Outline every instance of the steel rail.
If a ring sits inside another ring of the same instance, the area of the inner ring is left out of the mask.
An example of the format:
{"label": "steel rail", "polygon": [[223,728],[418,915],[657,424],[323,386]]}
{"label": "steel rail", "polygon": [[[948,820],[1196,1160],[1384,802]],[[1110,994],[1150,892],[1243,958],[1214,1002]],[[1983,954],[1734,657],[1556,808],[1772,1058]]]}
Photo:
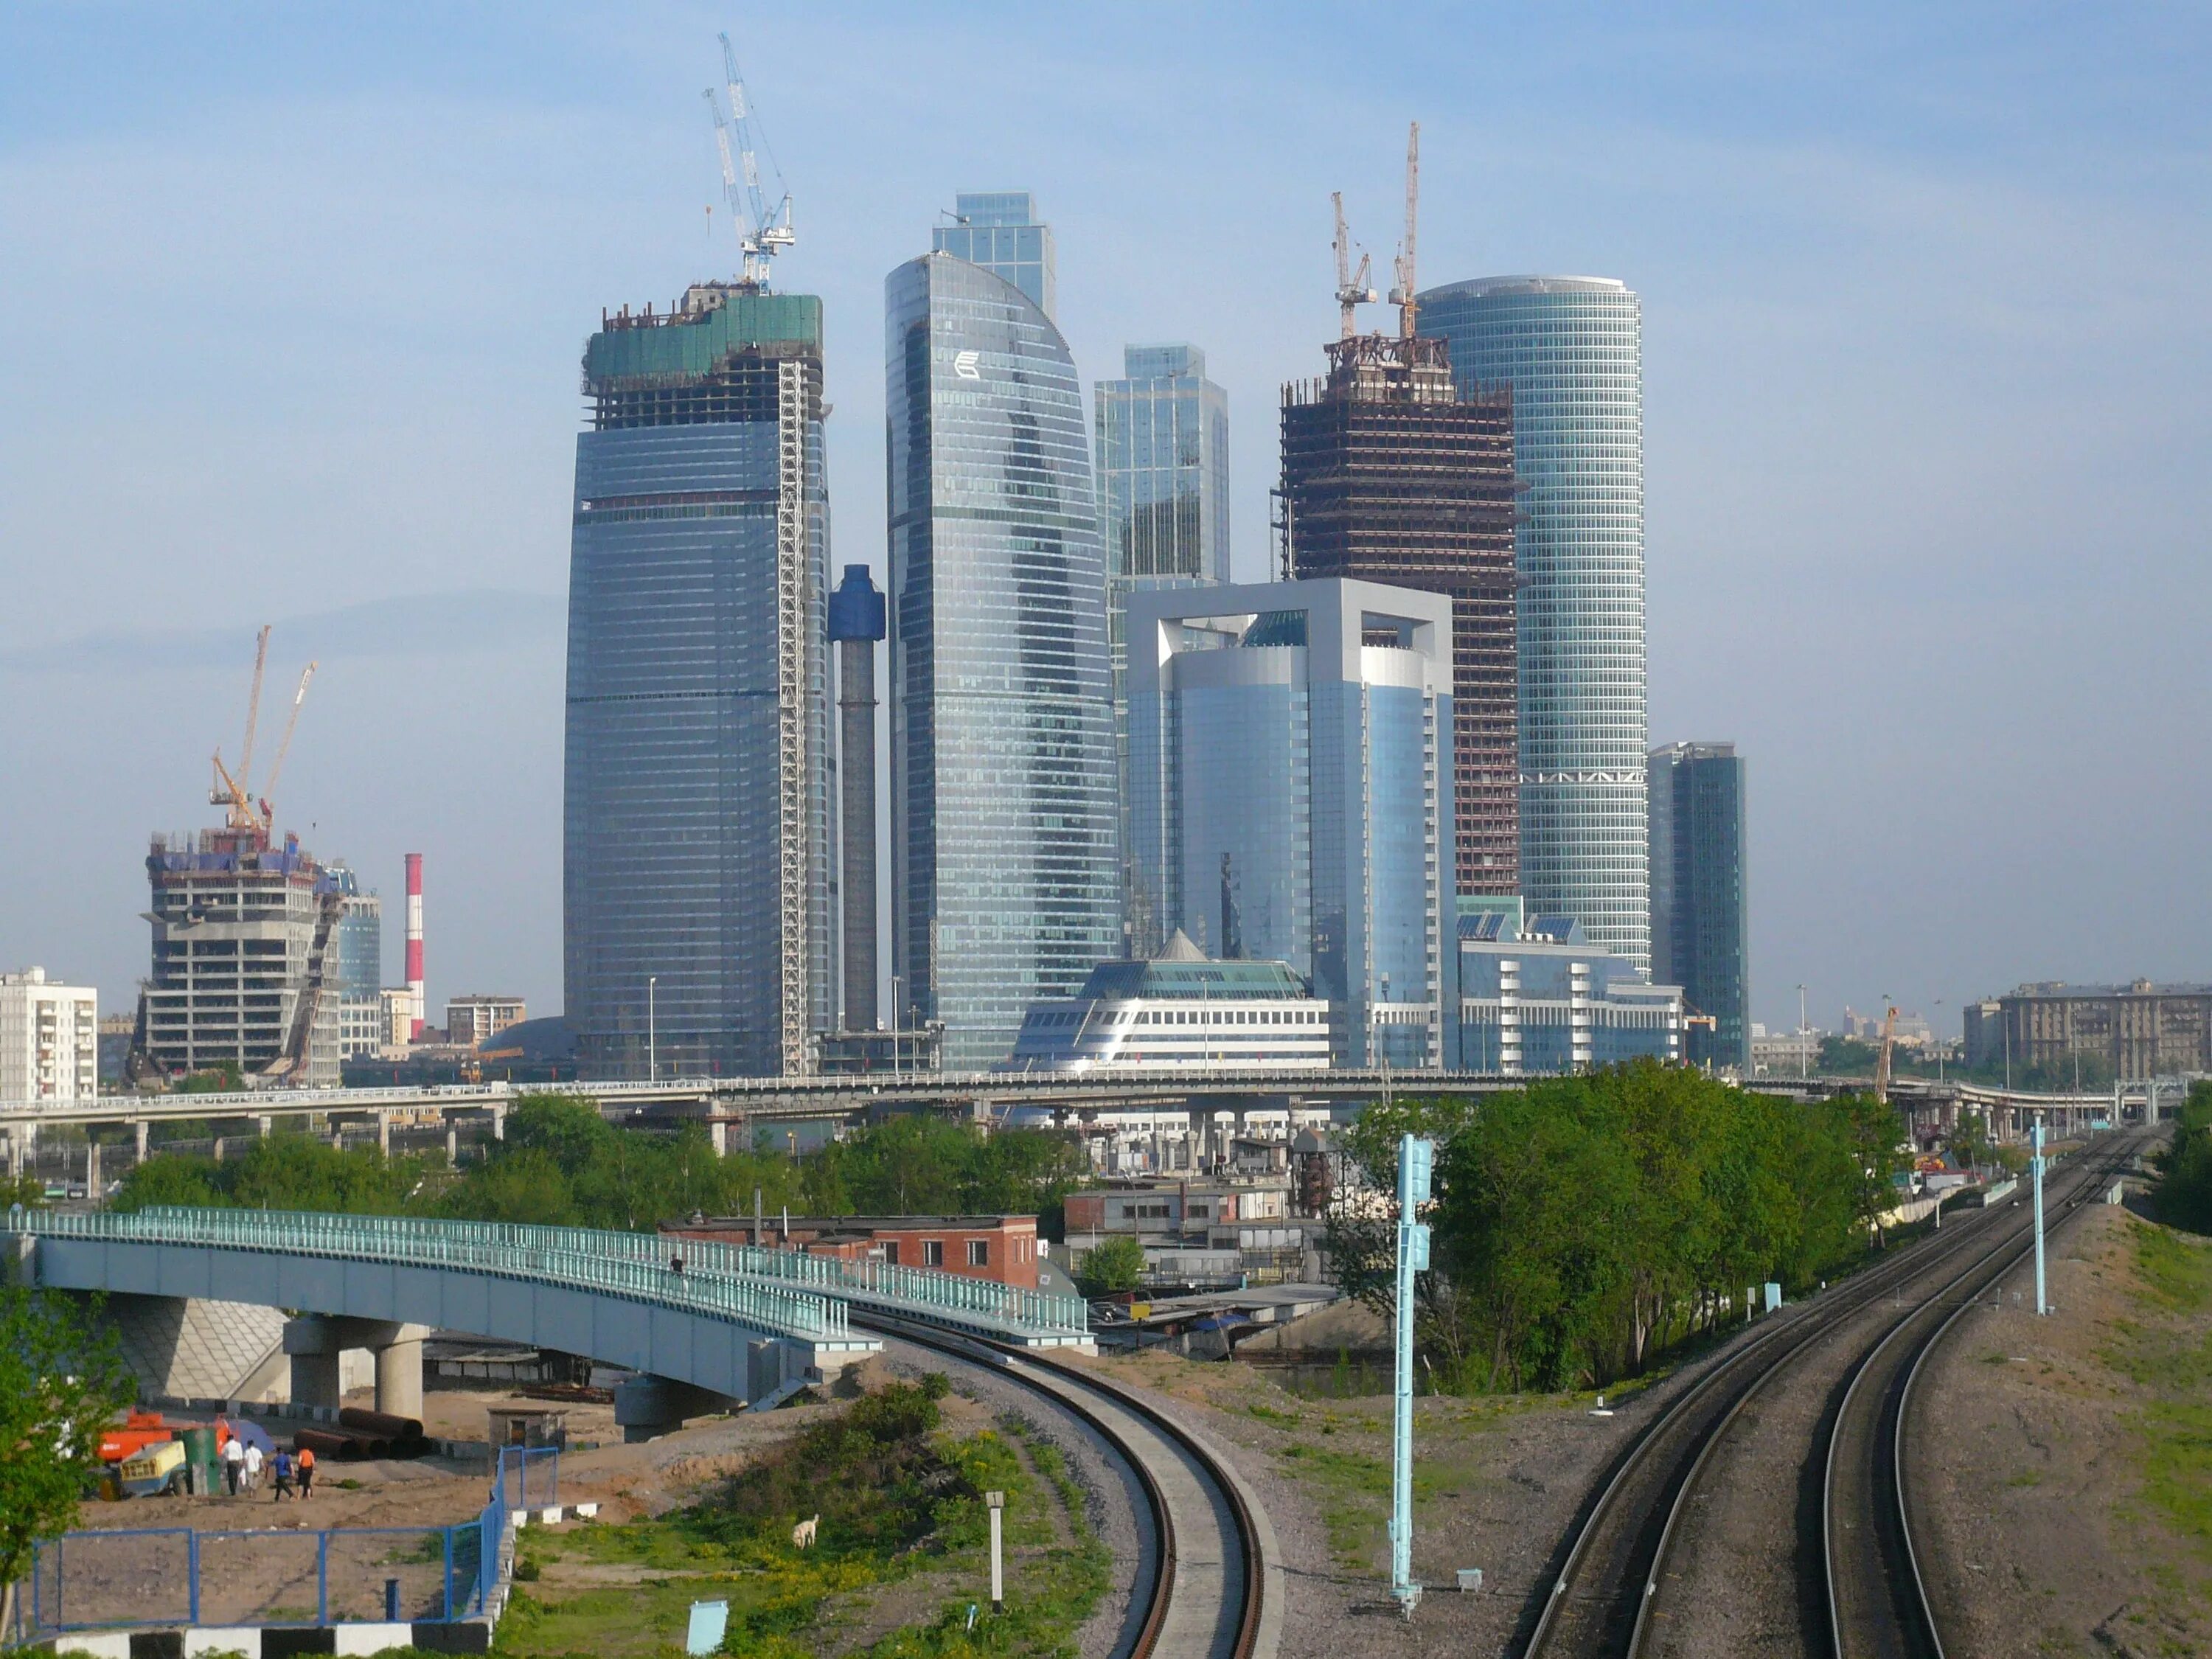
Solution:
{"label": "steel rail", "polygon": [[1049,1400],[1089,1425],[1135,1474],[1152,1518],[1157,1543],[1154,1582],[1142,1621],[1128,1652],[1131,1659],[1170,1659],[1158,1646],[1177,1587],[1178,1544],[1171,1504],[1144,1454],[1082,1396],[1088,1391],[1139,1417],[1185,1453],[1202,1473],[1231,1515],[1242,1563],[1237,1622],[1228,1659],[1254,1659],[1265,1607],[1265,1567],[1257,1521],[1239,1482],[1213,1452],[1173,1417],[1133,1389],[1036,1352],[878,1315],[856,1313],[854,1321],[969,1364],[979,1365]]}
{"label": "steel rail", "polygon": [[[1651,1564],[1626,1650],[1632,1659],[1643,1654],[1653,1630],[1652,1609],[1661,1599],[1668,1566],[1709,1459],[1727,1437],[1745,1408],[1777,1377],[1784,1375],[1820,1340],[1842,1327],[1855,1314],[1864,1311],[1881,1300],[1878,1294],[1842,1311],[1783,1353],[1753,1379],[1704,1438],[1672,1502]],[[1891,1283],[1891,1294],[1928,1275],[1973,1247],[1983,1230],[1972,1230],[1955,1241],[1927,1240],[1928,1247],[1912,1251],[1907,1259],[1913,1270],[1899,1274]]]}
{"label": "steel rail", "polygon": [[[1601,1587],[1598,1598],[1612,1605],[1601,1623],[1626,1623],[1629,1629],[1619,1651],[1632,1654],[1647,1626],[1646,1605],[1656,1591],[1656,1570],[1674,1524],[1674,1505],[1688,1486],[1711,1443],[1733,1423],[1743,1397],[1732,1397],[1714,1418],[1701,1423],[1696,1415],[1738,1384],[1747,1395],[1832,1327],[1927,1271],[1932,1261],[1942,1261],[1970,1246],[1987,1230],[1977,1215],[1962,1239],[1928,1240],[1905,1248],[1893,1259],[1864,1270],[1803,1310],[1799,1317],[1771,1322],[1749,1342],[1723,1358],[1651,1421],[1618,1457],[1607,1483],[1579,1524],[1522,1655],[1525,1659],[1547,1655],[1564,1635],[1562,1625],[1574,1582],[1608,1531],[1624,1526],[1633,1530],[1615,1582]],[[1662,1501],[1670,1505],[1653,1554],[1640,1572],[1634,1535],[1649,1530]],[[1661,1492],[1638,1513],[1623,1510],[1632,1485],[1655,1474],[1661,1481]],[[1635,1615],[1623,1620],[1620,1602],[1638,1585]],[[1653,1461],[1671,1449],[1671,1464],[1662,1468]]]}
{"label": "steel rail", "polygon": [[[2033,1252],[2030,1225],[2023,1223],[1895,1324],[1856,1364],[1819,1455],[1823,1456],[1822,1524],[1822,1581],[1833,1659],[1850,1659],[1855,1650],[1943,1659],[1941,1632],[1911,1538],[1904,1482],[1904,1414],[1913,1382],[1937,1341],[1991,1284],[1999,1284]],[[1877,1572],[1890,1593],[1869,1598],[1875,1609],[1886,1606],[1891,1621],[1879,1628],[1851,1629],[1856,1644],[1848,1646],[1838,1562],[1844,1535],[1838,1522],[1838,1474],[1850,1436],[1861,1428],[1851,1415],[1869,1376],[1878,1379],[1871,1407],[1875,1420],[1863,1427],[1875,1471],[1881,1467],[1882,1439],[1889,1438],[1892,1514],[1885,1516],[1878,1492],[1865,1495],[1870,1547],[1878,1558]],[[2060,1223],[2070,1220],[2100,1184],[2124,1167],[2136,1149],[2136,1137],[2131,1136],[2069,1180],[2060,1203]],[[1910,1333],[1968,1281],[1973,1281],[1945,1316],[1914,1343]],[[1884,1376],[1881,1369],[1885,1355],[1901,1337],[1910,1352]],[[1893,1521],[1897,1528],[1895,1546],[1887,1544],[1883,1522]],[[1909,1578],[1912,1595],[1902,1607],[1900,1591]]]}

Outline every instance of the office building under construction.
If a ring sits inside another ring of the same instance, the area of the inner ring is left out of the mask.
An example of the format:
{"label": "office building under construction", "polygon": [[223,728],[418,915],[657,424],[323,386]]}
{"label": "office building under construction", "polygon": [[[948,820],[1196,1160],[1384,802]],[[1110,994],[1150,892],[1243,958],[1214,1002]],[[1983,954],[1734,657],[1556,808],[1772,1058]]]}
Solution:
{"label": "office building under construction", "polygon": [[154,836],[148,859],[153,934],[151,974],[142,992],[131,1070],[141,1079],[170,1079],[234,1066],[246,1086],[334,1086],[339,1082],[340,1006],[336,939],[346,898],[341,881],[289,837],[273,848],[259,826],[233,826],[187,836]]}
{"label": "office building under construction", "polygon": [[1517,645],[1513,412],[1510,392],[1477,392],[1463,399],[1455,386],[1444,342],[1416,335],[1413,291],[1413,155],[1409,153],[1407,236],[1392,299],[1403,307],[1399,335],[1354,333],[1352,305],[1368,301],[1364,264],[1352,276],[1341,214],[1337,220],[1341,337],[1328,345],[1328,376],[1285,386],[1282,402],[1282,522],[1289,574],[1299,579],[1348,578],[1447,594],[1453,606],[1455,886],[1461,894],[1513,894],[1518,888]]}

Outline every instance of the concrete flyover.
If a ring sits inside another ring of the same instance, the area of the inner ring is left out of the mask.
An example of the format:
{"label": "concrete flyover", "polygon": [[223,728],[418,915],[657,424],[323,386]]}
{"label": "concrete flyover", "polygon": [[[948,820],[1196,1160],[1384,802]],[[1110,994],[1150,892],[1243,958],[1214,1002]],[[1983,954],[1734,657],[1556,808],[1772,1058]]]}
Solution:
{"label": "concrete flyover", "polygon": [[638,1373],[639,1383],[617,1400],[617,1419],[640,1437],[731,1401],[766,1407],[881,1348],[878,1339],[850,1329],[844,1300],[806,1287],[675,1270],[667,1263],[635,1260],[629,1235],[398,1218],[195,1209],[153,1209],[134,1213],[60,1213],[14,1208],[0,1224],[16,1273],[42,1287],[262,1304],[333,1320],[322,1337],[288,1330],[286,1343],[313,1390],[334,1344],[378,1349],[380,1404],[419,1398],[420,1339],[428,1328],[446,1328],[584,1355]]}

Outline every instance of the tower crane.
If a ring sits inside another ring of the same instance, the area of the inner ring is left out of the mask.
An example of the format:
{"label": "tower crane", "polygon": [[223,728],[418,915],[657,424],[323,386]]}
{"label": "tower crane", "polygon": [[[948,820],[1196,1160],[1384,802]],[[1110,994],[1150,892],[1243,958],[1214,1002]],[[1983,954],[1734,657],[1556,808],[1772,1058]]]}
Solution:
{"label": "tower crane", "polygon": [[259,828],[253,809],[250,788],[250,771],[270,631],[270,625],[264,625],[258,631],[255,662],[252,678],[240,765],[235,777],[223,763],[218,746],[212,758],[214,775],[209,796],[210,804],[226,807],[226,826],[235,830]]}
{"label": "tower crane", "polygon": [[[702,92],[714,121],[726,196],[739,240],[742,256],[740,279],[746,285],[763,291],[769,285],[771,258],[796,241],[791,222],[791,197],[787,188],[773,207],[761,187],[759,166],[753,143],[755,125],[728,34],[719,35],[723,52],[725,81],[731,112],[727,121],[713,88]],[[777,185],[784,183],[777,168]]]}
{"label": "tower crane", "polygon": [[270,826],[274,817],[268,796],[273,793],[293,739],[301,708],[319,663],[312,659],[301,675],[279,747],[271,767],[264,793],[259,802],[259,816],[264,831]]}
{"label": "tower crane", "polygon": [[1376,302],[1377,295],[1370,286],[1370,258],[1363,249],[1356,274],[1350,267],[1350,241],[1342,205],[1342,193],[1331,193],[1334,216],[1334,250],[1336,266],[1335,297],[1340,310],[1340,339],[1350,340],[1356,331],[1355,308],[1358,304]]}
{"label": "tower crane", "polygon": [[1394,264],[1395,284],[1389,301],[1401,308],[1401,337],[1410,341],[1416,336],[1415,261],[1419,168],[1418,154],[1419,123],[1410,123],[1407,163],[1405,233],[1402,246]]}
{"label": "tower crane", "polygon": [[272,793],[290,747],[301,703],[318,664],[311,661],[302,675],[264,790],[258,803],[251,789],[250,769],[271,628],[266,625],[259,629],[240,765],[234,775],[223,763],[219,747],[212,756],[213,776],[209,801],[226,808],[226,824],[230,830],[251,831],[266,836],[273,819],[268,796]]}

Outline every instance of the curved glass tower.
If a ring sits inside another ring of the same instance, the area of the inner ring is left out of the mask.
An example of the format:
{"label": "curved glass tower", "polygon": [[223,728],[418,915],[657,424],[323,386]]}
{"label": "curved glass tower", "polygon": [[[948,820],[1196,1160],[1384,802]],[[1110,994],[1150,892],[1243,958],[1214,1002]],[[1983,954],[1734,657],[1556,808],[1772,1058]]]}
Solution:
{"label": "curved glass tower", "polygon": [[896,268],[885,281],[890,624],[893,972],[903,983],[900,1017],[940,1022],[947,1069],[988,1068],[1008,1059],[1031,1000],[1077,995],[1093,965],[1121,953],[1114,748],[1105,626],[1105,581],[1079,380],[1066,345],[1044,310],[1012,283],[948,253],[936,252]]}
{"label": "curved glass tower", "polygon": [[1419,332],[1445,339],[1461,396],[1511,390],[1516,469],[1524,491],[1515,554],[1521,580],[1518,627],[1521,890],[1528,915],[1565,915],[1580,923],[1590,940],[1649,970],[1650,932],[1644,763],[1648,748],[1639,298],[1615,279],[1510,276],[1445,285],[1419,295]]}

